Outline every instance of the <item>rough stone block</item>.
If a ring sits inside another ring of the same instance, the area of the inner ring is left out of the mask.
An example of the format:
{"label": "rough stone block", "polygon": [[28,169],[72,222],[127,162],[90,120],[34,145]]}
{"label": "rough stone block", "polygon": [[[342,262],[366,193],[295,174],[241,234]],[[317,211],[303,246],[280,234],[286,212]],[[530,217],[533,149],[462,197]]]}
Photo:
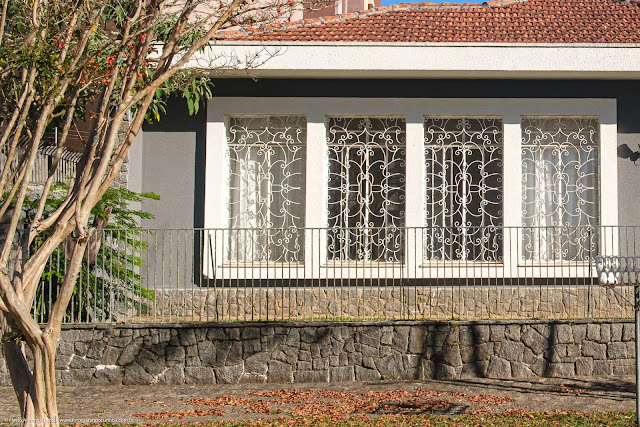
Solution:
{"label": "rough stone block", "polygon": [[607,347],[605,344],[601,344],[594,342],[590,341],[586,341],[582,343],[582,355],[586,357],[591,357],[595,359],[606,359],[606,351]]}
{"label": "rough stone block", "polygon": [[187,346],[192,346],[197,344],[197,340],[196,339],[194,330],[190,328],[187,329],[180,329],[179,328],[178,333],[180,344],[181,345],[186,347]]}
{"label": "rough stone block", "polygon": [[382,378],[386,379],[390,379],[394,380],[403,379],[403,375],[405,371],[404,366],[403,359],[402,355],[398,354],[398,355],[391,356],[380,359],[376,362],[376,367]]}
{"label": "rough stone block", "polygon": [[243,365],[235,365],[233,366],[226,366],[215,368],[215,375],[217,383],[224,384],[230,384],[237,383],[242,375],[244,371]]}
{"label": "rough stone block", "polygon": [[291,365],[278,361],[272,360],[268,362],[267,378],[267,382],[274,383],[289,383],[293,382],[293,370]]}
{"label": "rough stone block", "polygon": [[355,380],[355,372],[354,367],[334,367],[329,369],[329,382],[346,382]]}
{"label": "rough stone block", "polygon": [[496,356],[491,356],[488,366],[487,371],[487,377],[492,378],[511,378],[511,367],[509,361]]}
{"label": "rough stone block", "polygon": [[242,348],[243,354],[245,358],[262,351],[260,339],[250,339],[242,341]]}
{"label": "rough stone block", "polygon": [[593,359],[589,358],[577,358],[575,364],[575,369],[576,375],[584,377],[593,375],[593,371],[594,365]]}
{"label": "rough stone block", "polygon": [[620,323],[613,323],[610,325],[611,333],[611,341],[613,342],[617,342],[622,340],[622,335],[623,325]]}
{"label": "rough stone block", "polygon": [[253,339],[257,339],[261,337],[260,329],[256,327],[247,327],[242,329],[241,336],[242,340]]}
{"label": "rough stone block", "polygon": [[142,344],[142,340],[137,340],[132,342],[123,349],[117,361],[118,364],[122,366],[126,365],[134,361],[141,348]]}
{"label": "rough stone block", "polygon": [[259,353],[248,357],[245,361],[244,366],[245,372],[250,373],[262,374],[266,374],[268,368],[267,364],[270,355],[267,353]]}
{"label": "rough stone block", "polygon": [[164,360],[159,360],[158,356],[148,350],[142,349],[135,360],[148,372],[152,375],[159,375],[164,369]]}
{"label": "rough stone block", "polygon": [[487,370],[489,362],[487,361],[480,361],[476,362],[470,363],[463,365],[461,373],[461,378],[482,378],[487,376]]}
{"label": "rough stone block", "polygon": [[181,384],[185,383],[185,379],[184,370],[181,366],[174,366],[165,369],[162,373],[158,376],[157,381],[158,384]]}
{"label": "rough stone block", "polygon": [[562,344],[569,344],[574,342],[574,336],[573,331],[571,325],[567,324],[556,324],[555,327],[555,342]]}
{"label": "rough stone block", "polygon": [[552,363],[557,363],[562,362],[563,358],[565,358],[567,354],[567,346],[564,344],[559,344],[553,346],[544,352],[544,357]]}
{"label": "rough stone block", "polygon": [[525,364],[521,362],[517,361],[511,361],[511,376],[514,378],[527,378],[535,376],[532,370]]}
{"label": "rough stone block", "polygon": [[593,375],[596,376],[607,376],[612,375],[612,362],[605,360],[594,360]]}
{"label": "rough stone block", "polygon": [[625,323],[623,326],[622,337],[622,341],[626,342],[629,341],[634,341],[635,327],[633,323]]}
{"label": "rough stone block", "polygon": [[380,355],[380,350],[378,346],[374,347],[363,344],[361,344],[361,349],[360,351],[364,358],[365,357],[371,357],[378,358]]}
{"label": "rough stone block", "polygon": [[499,355],[502,358],[509,361],[522,361],[523,354],[524,350],[524,345],[520,342],[508,341],[504,341],[502,344]]}
{"label": "rough stone block", "polygon": [[459,378],[463,367],[462,366],[458,367],[453,367],[445,364],[439,363],[434,363],[433,365],[432,372],[433,378],[438,379],[454,379]]}
{"label": "rough stone block", "polygon": [[394,331],[392,339],[392,346],[397,350],[401,352],[405,352],[408,348],[409,336],[409,332],[410,328],[407,326],[399,326],[394,328]]}
{"label": "rough stone block", "polygon": [[144,368],[137,363],[133,362],[125,368],[122,383],[124,385],[147,385],[152,383],[153,379],[152,375],[147,372]]}
{"label": "rough stone block", "polygon": [[490,340],[490,330],[489,325],[473,325],[469,328],[471,328],[472,335],[476,343],[482,343],[486,342]]}
{"label": "rough stone block", "polygon": [[628,355],[627,351],[627,347],[626,343],[620,342],[612,342],[607,345],[607,355],[608,359],[624,359],[633,355]]}
{"label": "rough stone block", "polygon": [[541,355],[550,345],[546,338],[544,337],[533,328],[529,328],[522,335],[522,341],[525,345],[531,349],[533,353],[537,355]]}
{"label": "rough stone block", "polygon": [[573,326],[574,342],[576,343],[580,343],[586,339],[587,331],[587,325],[585,324],[577,324]]}
{"label": "rough stone block", "polygon": [[313,366],[312,362],[302,361],[298,361],[297,364],[297,370],[313,370]]}
{"label": "rough stone block", "polygon": [[68,355],[61,355],[61,354],[56,356],[55,363],[55,369],[58,370],[66,370],[70,367],[70,363],[75,356],[74,354]]}
{"label": "rough stone block", "polygon": [[599,342],[602,343],[609,343],[611,340],[611,331],[610,324],[606,323],[602,323],[601,325],[600,323],[600,338]]}
{"label": "rough stone block", "polygon": [[376,381],[381,379],[380,373],[373,369],[369,369],[359,366],[355,366],[354,370],[355,372],[355,379],[358,381]]}
{"label": "rough stone block", "polygon": [[566,357],[574,359],[574,360],[581,355],[581,346],[578,344],[567,344],[566,347]]}
{"label": "rough stone block", "polygon": [[635,372],[635,360],[631,359],[626,360],[617,360],[612,363],[612,367],[613,375],[633,375]]}
{"label": "rough stone block", "polygon": [[73,343],[65,342],[60,342],[58,346],[57,355],[65,355],[69,356],[74,353],[74,345]]}
{"label": "rough stone block", "polygon": [[328,371],[297,371],[293,373],[295,383],[307,383],[324,382],[328,382],[329,378],[328,377]]}
{"label": "rough stone block", "polygon": [[573,363],[550,363],[548,367],[548,376],[551,377],[569,378],[575,376],[575,367]]}
{"label": "rough stone block", "polygon": [[520,325],[516,324],[512,324],[514,325],[507,325],[505,332],[505,338],[516,342],[521,340],[521,329]]}
{"label": "rough stone block", "polygon": [[208,367],[185,367],[184,372],[185,384],[215,384],[216,382],[213,369]]}
{"label": "rough stone block", "polygon": [[123,381],[123,370],[121,367],[113,366],[100,366],[95,372],[89,383],[91,385],[121,385]]}
{"label": "rough stone block", "polygon": [[362,366],[363,366],[370,369],[376,369],[375,360],[373,357],[372,357],[367,356],[362,358]]}
{"label": "rough stone block", "polygon": [[425,328],[418,326],[411,326],[408,339],[408,349],[409,353],[416,354],[421,354],[424,350],[426,335],[427,332]]}
{"label": "rough stone block", "polygon": [[183,347],[167,347],[167,356],[166,354],[167,361],[171,361],[184,362],[185,358],[185,351]]}
{"label": "rough stone block", "polygon": [[497,324],[499,325],[491,325],[490,328],[490,341],[495,342],[502,342],[505,338],[505,333],[506,327],[505,325],[501,325]]}
{"label": "rough stone block", "polygon": [[213,342],[209,341],[202,341],[197,343],[198,356],[203,366],[212,367],[216,365],[217,357],[216,347]]}

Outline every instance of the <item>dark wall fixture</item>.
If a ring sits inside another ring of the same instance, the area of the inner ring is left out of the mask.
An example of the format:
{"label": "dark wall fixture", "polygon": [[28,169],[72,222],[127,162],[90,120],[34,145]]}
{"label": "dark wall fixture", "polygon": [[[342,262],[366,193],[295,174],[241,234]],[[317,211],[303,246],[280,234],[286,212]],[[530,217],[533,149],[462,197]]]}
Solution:
{"label": "dark wall fixture", "polygon": [[[636,163],[640,158],[640,151],[634,151],[626,144],[620,144],[617,149],[617,154],[618,158],[624,159],[628,159],[636,165],[640,165],[640,164]],[[640,149],[640,143],[639,146]]]}

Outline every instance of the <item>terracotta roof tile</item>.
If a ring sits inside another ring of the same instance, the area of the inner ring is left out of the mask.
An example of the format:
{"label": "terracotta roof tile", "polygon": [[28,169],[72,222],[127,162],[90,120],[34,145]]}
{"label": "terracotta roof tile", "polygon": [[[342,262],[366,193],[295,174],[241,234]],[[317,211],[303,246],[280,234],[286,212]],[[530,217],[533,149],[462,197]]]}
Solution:
{"label": "terracotta roof tile", "polygon": [[569,43],[640,43],[640,0],[623,1],[617,0],[494,0],[482,4],[430,3],[415,3],[381,7],[366,11],[286,23],[280,27],[271,26],[263,29],[249,29],[245,32],[231,31],[220,32],[219,38],[248,41],[302,41],[415,42],[474,42]]}

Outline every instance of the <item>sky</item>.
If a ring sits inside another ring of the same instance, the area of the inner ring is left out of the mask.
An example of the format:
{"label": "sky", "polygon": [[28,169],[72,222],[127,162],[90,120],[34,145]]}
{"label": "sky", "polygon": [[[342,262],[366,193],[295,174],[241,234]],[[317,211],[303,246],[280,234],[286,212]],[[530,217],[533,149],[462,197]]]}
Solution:
{"label": "sky", "polygon": [[[481,3],[485,0],[443,0],[424,0],[435,3],[440,3],[444,2],[449,3]],[[391,4],[408,3],[417,2],[421,0],[382,0],[382,6],[393,5]]]}

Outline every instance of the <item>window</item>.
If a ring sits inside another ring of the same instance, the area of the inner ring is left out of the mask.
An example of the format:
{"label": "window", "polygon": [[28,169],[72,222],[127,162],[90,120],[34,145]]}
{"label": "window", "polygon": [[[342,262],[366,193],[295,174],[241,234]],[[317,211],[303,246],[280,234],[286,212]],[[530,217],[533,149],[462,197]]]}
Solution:
{"label": "window", "polygon": [[522,117],[522,194],[523,256],[526,260],[550,261],[559,260],[585,260],[597,253],[598,237],[593,227],[600,224],[599,207],[599,122],[597,118],[574,117]]}
{"label": "window", "polygon": [[403,118],[337,117],[328,119],[327,128],[328,160],[328,226],[327,243],[328,259],[335,260],[402,262],[404,255],[404,235],[402,229],[405,219],[405,192],[406,122]]}
{"label": "window", "polygon": [[503,189],[503,129],[502,120],[497,118],[455,117],[426,117],[425,122],[424,138],[425,150],[425,207],[424,252],[426,260],[465,261],[502,261]]}
{"label": "window", "polygon": [[229,169],[229,196],[228,200],[229,230],[227,257],[229,261],[252,261],[297,262],[303,260],[304,242],[305,183],[306,153],[306,118],[301,116],[261,116],[257,117],[230,117],[228,121],[227,134]]}

